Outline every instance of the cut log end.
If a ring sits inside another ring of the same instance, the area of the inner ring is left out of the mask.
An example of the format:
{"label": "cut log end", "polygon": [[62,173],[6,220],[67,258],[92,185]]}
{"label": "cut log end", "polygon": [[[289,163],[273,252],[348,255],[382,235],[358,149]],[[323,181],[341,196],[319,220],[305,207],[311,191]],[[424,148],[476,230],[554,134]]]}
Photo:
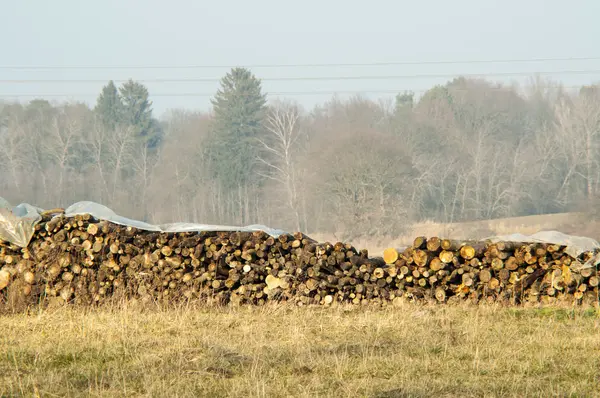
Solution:
{"label": "cut log end", "polygon": [[383,254],[383,258],[386,264],[393,264],[398,260],[399,254],[396,248],[388,248],[384,250]]}

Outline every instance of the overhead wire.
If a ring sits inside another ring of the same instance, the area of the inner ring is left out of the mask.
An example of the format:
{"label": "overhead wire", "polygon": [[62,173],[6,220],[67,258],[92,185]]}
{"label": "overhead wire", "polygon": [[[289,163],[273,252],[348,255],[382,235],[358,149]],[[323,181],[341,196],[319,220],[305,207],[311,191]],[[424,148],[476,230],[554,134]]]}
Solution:
{"label": "overhead wire", "polygon": [[401,61],[391,61],[356,63],[333,63],[279,64],[216,64],[212,65],[204,64],[172,65],[0,65],[0,69],[30,70],[47,69],[73,70],[74,69],[191,69],[224,68],[244,67],[247,68],[296,68],[319,67],[350,67],[383,66],[423,65],[477,64],[508,63],[543,62],[586,61],[595,61],[600,60],[600,57],[557,57],[555,58],[525,58],[503,59],[457,60]]}
{"label": "overhead wire", "polygon": [[[515,76],[538,75],[543,75],[554,74],[561,75],[596,74],[600,73],[600,69],[592,70],[575,70],[523,72],[472,73],[448,74],[425,74],[391,75],[376,76],[370,75],[346,76],[308,76],[259,78],[262,81],[307,81],[356,80],[391,80],[408,79],[431,78],[451,78],[460,76],[465,77]],[[7,84],[34,84],[57,83],[106,83],[107,79],[0,79],[0,83]],[[200,83],[219,82],[222,78],[153,78],[151,79],[135,79],[136,82],[145,83]],[[124,82],[130,79],[110,79],[116,82]]]}
{"label": "overhead wire", "polygon": [[[600,69],[581,69],[579,70],[532,71],[469,73],[418,74],[390,75],[303,76],[265,77],[259,79],[263,81],[338,81],[423,79],[467,77],[465,78],[549,75],[571,75],[600,74]],[[566,58],[544,58],[491,60],[451,61],[414,61],[392,62],[350,63],[312,64],[263,64],[251,65],[251,67],[293,67],[328,66],[364,66],[448,64],[489,63],[545,62],[560,61],[600,60],[600,57],[568,57]],[[405,92],[422,93],[432,88],[423,89],[386,89],[336,90],[285,91],[271,92],[264,90],[268,95],[288,95],[292,96],[307,95],[358,94],[376,93],[380,94]],[[14,79],[0,79],[0,84],[61,84],[76,83],[80,84],[91,83],[105,84],[109,80],[116,82],[124,82],[130,79]],[[43,68],[64,69],[117,69],[121,68],[134,69],[200,68],[223,67],[218,65],[140,66],[108,66],[48,66]],[[222,78],[161,78],[133,79],[137,82],[144,83],[213,83],[220,82]],[[13,93],[11,94],[0,94],[1,98],[34,97],[80,97],[97,96],[97,93]],[[152,93],[151,97],[211,97],[216,93],[192,92],[173,93],[165,92]],[[7,69],[20,68],[27,69],[38,67],[27,66],[17,67],[0,65],[0,69]],[[580,86],[556,86],[555,88],[573,89],[580,88]],[[506,90],[511,88],[507,85],[496,89]]]}
{"label": "overhead wire", "polygon": [[[424,93],[435,87],[431,87],[426,89],[409,89],[405,88],[382,90],[378,89],[368,90],[346,90],[304,91],[282,91],[276,92],[264,91],[264,94],[275,96],[330,95],[353,94],[381,94]],[[96,97],[99,93],[20,93],[16,94],[0,94],[0,98],[38,97]],[[149,97],[213,97],[215,93],[192,92],[176,93],[159,93],[152,93]],[[567,90],[574,89],[580,89],[580,86],[545,85],[544,88],[555,89],[563,89]],[[512,87],[507,86],[505,87],[487,87],[486,90],[498,90],[509,91]],[[453,87],[452,91],[468,91],[468,88],[463,88]]]}

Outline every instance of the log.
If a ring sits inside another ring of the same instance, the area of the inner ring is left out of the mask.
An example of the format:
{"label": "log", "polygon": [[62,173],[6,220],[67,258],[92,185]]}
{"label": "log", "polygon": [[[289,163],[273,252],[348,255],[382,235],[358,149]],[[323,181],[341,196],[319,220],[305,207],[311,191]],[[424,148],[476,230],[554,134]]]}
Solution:
{"label": "log", "polygon": [[487,245],[483,242],[470,242],[462,245],[459,249],[460,255],[463,259],[470,260],[477,256],[477,257],[481,257]]}
{"label": "log", "polygon": [[431,258],[431,254],[429,253],[425,250],[424,250],[419,249],[415,250],[412,257],[414,262],[417,266],[422,267],[426,266],[429,262]]}
{"label": "log", "polygon": [[429,239],[428,237],[426,244],[426,248],[428,251],[433,253],[438,251],[441,247],[441,240],[437,237],[430,237]]}
{"label": "log", "polygon": [[386,264],[393,264],[398,260],[400,251],[394,248],[386,248],[383,253],[383,258]]}
{"label": "log", "polygon": [[451,251],[443,249],[439,256],[438,256],[442,263],[447,264],[448,264],[452,263],[454,258],[455,258],[455,254]]}
{"label": "log", "polygon": [[427,238],[424,236],[419,236],[415,238],[413,242],[413,247],[415,250],[420,249],[425,249],[426,247]]}

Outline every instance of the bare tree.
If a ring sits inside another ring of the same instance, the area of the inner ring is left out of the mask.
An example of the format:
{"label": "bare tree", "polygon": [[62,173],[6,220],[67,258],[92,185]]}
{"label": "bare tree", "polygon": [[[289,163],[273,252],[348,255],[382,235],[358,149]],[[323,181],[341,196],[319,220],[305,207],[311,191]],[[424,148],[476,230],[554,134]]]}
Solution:
{"label": "bare tree", "polygon": [[81,132],[82,128],[80,119],[62,113],[56,115],[52,118],[49,133],[46,137],[39,137],[43,149],[49,158],[49,163],[58,175],[57,179],[54,183],[54,191],[52,196],[56,198],[56,204],[62,204],[67,200],[69,187],[69,183],[73,183],[74,177],[71,172],[75,166],[73,161],[76,156],[76,146],[81,142]]}
{"label": "bare tree", "polygon": [[1,175],[5,178],[9,176],[12,181],[12,184],[5,180],[5,185],[8,190],[12,186],[15,190],[16,197],[20,196],[22,183],[20,173],[26,163],[27,153],[27,145],[28,135],[24,128],[20,115],[13,114],[8,116],[4,127],[0,129],[0,169],[4,171]]}
{"label": "bare tree", "polygon": [[289,102],[277,102],[270,107],[266,118],[265,127],[269,134],[269,140],[258,138],[267,155],[259,157],[259,161],[266,166],[267,172],[258,172],[263,176],[279,184],[286,194],[286,204],[293,213],[295,230],[301,230],[301,221],[299,209],[297,166],[295,159],[298,149],[299,140],[302,133],[299,123],[300,111],[297,105]]}
{"label": "bare tree", "polygon": [[595,105],[593,98],[588,98],[580,95],[570,100],[563,99],[556,107],[555,112],[556,119],[554,140],[561,143],[559,147],[563,165],[558,169],[562,171],[561,183],[557,195],[565,205],[573,202],[578,191],[583,190],[585,196],[588,200],[593,196],[595,189],[594,179],[598,166],[595,159],[598,152],[598,126],[600,126],[600,103]]}
{"label": "bare tree", "polygon": [[211,165],[204,151],[210,129],[210,116],[202,113],[179,111],[172,111],[166,120],[165,136],[153,169],[148,193],[150,197],[148,206],[152,210],[154,222],[193,221],[207,223],[222,223],[225,207],[219,197],[218,182],[210,178]]}
{"label": "bare tree", "polygon": [[134,154],[135,142],[134,131],[133,127],[118,126],[113,131],[106,128],[100,123],[95,123],[90,139],[87,144],[89,153],[90,152],[94,160],[94,166],[99,182],[103,187],[104,194],[103,197],[108,206],[116,206],[118,203],[118,199],[125,197],[124,171],[131,165]]}
{"label": "bare tree", "polygon": [[154,179],[156,168],[158,164],[158,155],[150,150],[147,144],[143,142],[139,142],[135,145],[132,159],[132,163],[134,174],[134,184],[131,185],[135,190],[134,194],[141,199],[137,210],[141,217],[140,218],[145,221],[149,221],[150,215],[148,207],[148,199],[149,191]]}

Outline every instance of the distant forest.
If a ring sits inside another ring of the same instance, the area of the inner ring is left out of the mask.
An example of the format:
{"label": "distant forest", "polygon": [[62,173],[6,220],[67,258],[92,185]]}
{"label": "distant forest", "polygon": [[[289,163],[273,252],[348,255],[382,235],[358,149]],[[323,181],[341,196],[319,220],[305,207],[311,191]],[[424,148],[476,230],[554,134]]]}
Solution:
{"label": "distant forest", "polygon": [[414,221],[453,222],[580,210],[593,203],[600,189],[600,86],[586,86],[569,91],[554,83],[536,79],[522,91],[480,79],[457,78],[427,91],[417,100],[412,92],[399,93],[394,100],[374,101],[358,96],[343,101],[335,97],[311,110],[304,109],[292,100],[272,100],[263,92],[260,79],[244,68],[234,68],[222,78],[220,88],[214,95],[210,112],[176,110],[160,121],[153,114],[151,96],[144,84],[131,80],[118,87],[111,81],[106,83],[92,109],[84,103],[53,104],[41,98],[27,103],[0,102],[0,195],[14,204],[25,202],[45,208],[63,207],[79,200],[97,201],[128,217],[158,223],[179,221],[235,225],[264,224],[271,227],[308,232],[336,232],[342,237],[397,234]]}

